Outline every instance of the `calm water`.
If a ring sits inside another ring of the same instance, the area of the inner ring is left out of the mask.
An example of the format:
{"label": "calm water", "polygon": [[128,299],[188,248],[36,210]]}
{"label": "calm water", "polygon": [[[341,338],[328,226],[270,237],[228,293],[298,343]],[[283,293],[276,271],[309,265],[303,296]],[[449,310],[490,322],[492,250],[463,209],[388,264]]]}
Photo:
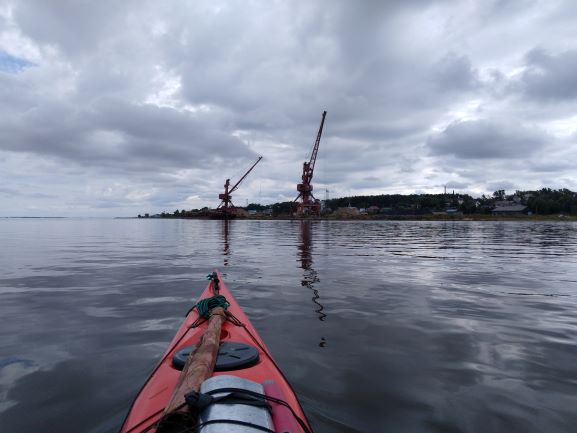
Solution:
{"label": "calm water", "polygon": [[0,220],[0,432],[92,433],[117,431],[130,402],[165,349],[192,302],[205,286],[205,276],[214,266],[222,269],[228,284],[297,391],[316,432],[577,432],[577,224],[567,223],[481,222],[323,222],[223,221],[145,220],[5,220]]}

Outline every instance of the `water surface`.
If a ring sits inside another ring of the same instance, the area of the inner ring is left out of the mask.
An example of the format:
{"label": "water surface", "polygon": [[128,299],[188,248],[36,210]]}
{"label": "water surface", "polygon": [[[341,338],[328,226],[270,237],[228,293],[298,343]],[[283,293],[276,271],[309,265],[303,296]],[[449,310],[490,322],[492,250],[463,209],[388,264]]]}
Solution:
{"label": "water surface", "polygon": [[204,290],[206,273],[217,267],[294,386],[316,432],[577,432],[577,225],[573,223],[495,222],[346,222],[147,220],[81,220],[3,219],[0,228],[0,431],[10,433],[38,431],[88,433],[117,431],[129,405],[171,339],[192,302]]}

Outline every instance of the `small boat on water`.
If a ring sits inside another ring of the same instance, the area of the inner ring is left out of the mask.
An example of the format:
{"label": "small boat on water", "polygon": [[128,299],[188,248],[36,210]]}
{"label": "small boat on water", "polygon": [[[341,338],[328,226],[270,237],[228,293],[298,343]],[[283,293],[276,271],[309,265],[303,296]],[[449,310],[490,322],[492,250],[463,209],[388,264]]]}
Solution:
{"label": "small boat on water", "polygon": [[225,433],[312,433],[312,429],[298,401],[294,391],[249,320],[222,281],[220,273],[216,271],[208,276],[210,281],[196,304],[191,308],[165,353],[136,397],[121,427],[121,433],[171,433],[176,432]]}

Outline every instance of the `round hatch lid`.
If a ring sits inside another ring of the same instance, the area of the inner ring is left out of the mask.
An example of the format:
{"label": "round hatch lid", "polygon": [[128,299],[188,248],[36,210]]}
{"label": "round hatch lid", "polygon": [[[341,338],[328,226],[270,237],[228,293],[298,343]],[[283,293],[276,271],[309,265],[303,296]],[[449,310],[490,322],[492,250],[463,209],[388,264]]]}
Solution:
{"label": "round hatch lid", "polygon": [[[255,347],[247,344],[236,342],[224,342],[220,345],[216,361],[215,371],[226,371],[247,368],[255,364],[259,361],[259,352]],[[178,350],[173,357],[172,364],[175,369],[179,370],[183,369],[189,355],[196,347],[191,345]]]}

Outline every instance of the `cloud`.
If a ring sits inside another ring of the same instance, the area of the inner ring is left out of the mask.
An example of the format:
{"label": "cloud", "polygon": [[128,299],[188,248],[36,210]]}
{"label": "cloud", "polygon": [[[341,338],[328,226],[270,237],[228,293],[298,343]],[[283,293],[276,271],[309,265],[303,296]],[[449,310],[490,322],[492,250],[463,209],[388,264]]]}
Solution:
{"label": "cloud", "polygon": [[541,132],[537,130],[518,125],[510,125],[488,120],[479,120],[477,121],[465,121],[452,123],[442,132],[429,137],[427,144],[432,155],[452,155],[462,159],[467,159],[526,158],[542,147],[547,143],[547,137]]}
{"label": "cloud", "polygon": [[132,0],[125,1],[120,4],[112,0],[101,0],[97,2],[79,2],[72,0],[58,0],[51,2],[47,2],[40,0],[31,0],[24,2],[16,2],[13,12],[14,17],[22,32],[40,44],[50,44],[56,46],[68,55],[89,55],[115,36],[117,33],[126,31],[125,25],[129,17],[128,12],[140,4]]}
{"label": "cloud", "polygon": [[48,102],[19,115],[0,119],[0,149],[56,157],[69,160],[82,165],[103,166],[120,166],[130,170],[149,170],[202,167],[214,163],[217,158],[248,158],[254,155],[243,141],[210,127],[197,116],[187,112],[145,104],[133,104],[120,100],[108,99],[98,101],[88,107],[81,107],[65,102]]}
{"label": "cloud", "polygon": [[493,191],[504,190],[509,192],[509,193],[518,189],[518,187],[515,183],[505,180],[501,180],[499,181],[491,182],[487,184],[487,188],[489,191]]}
{"label": "cloud", "polygon": [[383,123],[373,122],[366,122],[359,121],[355,122],[350,122],[343,125],[335,125],[330,130],[331,135],[342,138],[353,139],[358,139],[376,142],[392,141],[396,139],[401,139],[415,135],[419,132],[423,125],[413,124],[408,124],[405,122],[400,122],[396,124],[384,122]]}
{"label": "cloud", "polygon": [[551,102],[572,100],[577,98],[577,49],[569,50],[556,54],[552,54],[548,51],[543,49],[535,48],[528,53],[525,57],[526,63],[526,69],[522,74],[519,82],[522,91],[527,97],[539,101]]}
{"label": "cloud", "polygon": [[18,190],[17,190],[13,188],[0,187],[0,194],[4,194],[13,196],[18,194]]}
{"label": "cloud", "polygon": [[452,189],[463,190],[469,187],[470,185],[469,183],[456,181],[451,181],[447,183],[446,186],[448,189]]}
{"label": "cloud", "polygon": [[434,66],[434,75],[439,88],[445,91],[463,91],[472,90],[478,87],[480,83],[477,73],[473,67],[470,59],[466,56],[453,53],[449,53]]}

